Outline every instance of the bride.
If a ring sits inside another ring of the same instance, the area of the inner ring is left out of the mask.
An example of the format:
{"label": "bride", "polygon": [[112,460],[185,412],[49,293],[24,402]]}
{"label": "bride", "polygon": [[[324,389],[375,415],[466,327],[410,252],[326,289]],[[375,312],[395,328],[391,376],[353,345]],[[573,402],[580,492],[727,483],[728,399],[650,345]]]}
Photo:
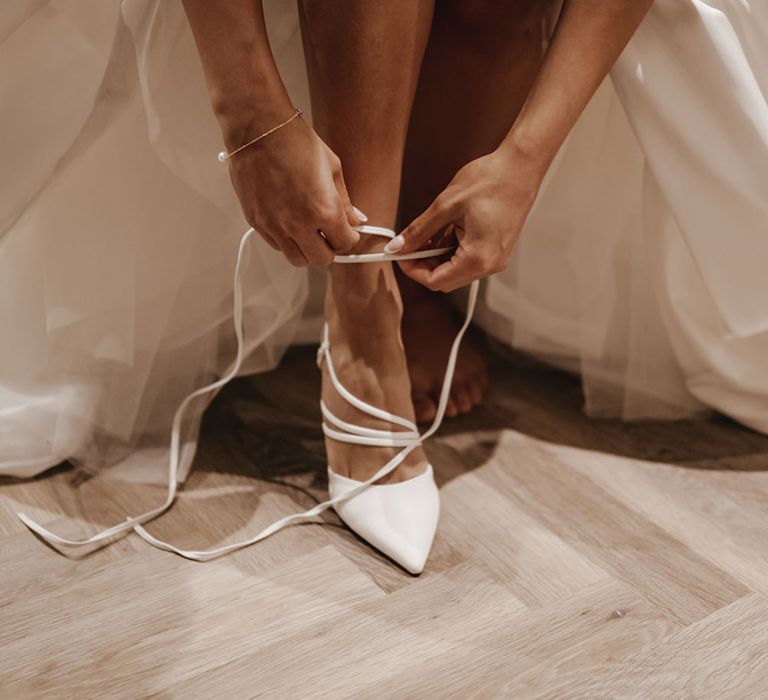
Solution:
{"label": "bride", "polygon": [[[761,39],[768,27],[767,11],[731,0],[619,0],[603,3],[568,0],[559,8],[536,2],[490,3],[465,0],[299,2],[299,18],[286,3],[235,2],[126,0],[119,6],[100,3],[10,3],[0,16],[0,88],[4,109],[0,317],[6,341],[0,348],[0,473],[27,477],[67,459],[87,469],[120,465],[136,470],[171,462],[170,494],[162,506],[78,544],[24,520],[61,549],[99,544],[131,528],[156,545],[200,559],[250,543],[311,512],[288,516],[252,539],[211,553],[183,552],[152,538],[140,525],[168,508],[192,461],[201,414],[216,389],[231,375],[273,368],[287,343],[317,337],[321,288],[302,266],[328,266],[324,308],[327,332],[320,354],[323,410],[332,505],[353,529],[415,574],[423,568],[437,523],[440,502],[415,423],[467,411],[481,400],[487,379],[479,344],[468,343],[452,358],[459,328],[443,294],[493,273],[479,295],[478,320],[491,335],[582,374],[587,410],[593,415],[677,418],[711,407],[768,433],[768,198],[768,74]],[[232,331],[233,263],[238,257],[234,313],[245,331],[235,347]],[[257,232],[240,244],[244,218]],[[441,257],[420,257],[419,251],[436,248]]]}

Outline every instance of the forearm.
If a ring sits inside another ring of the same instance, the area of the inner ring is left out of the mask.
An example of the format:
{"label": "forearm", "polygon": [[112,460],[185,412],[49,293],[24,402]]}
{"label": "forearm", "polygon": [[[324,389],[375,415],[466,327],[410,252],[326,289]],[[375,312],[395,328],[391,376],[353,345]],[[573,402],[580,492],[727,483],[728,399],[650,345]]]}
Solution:
{"label": "forearm", "polygon": [[524,106],[502,145],[501,150],[509,150],[529,157],[543,174],[582,112],[634,33],[654,0],[565,0],[556,28],[538,75]]}
{"label": "forearm", "polygon": [[261,0],[182,0],[192,30],[207,81],[212,108],[219,122],[228,148],[232,148],[264,131],[289,116],[292,106],[275,64],[268,41]]}

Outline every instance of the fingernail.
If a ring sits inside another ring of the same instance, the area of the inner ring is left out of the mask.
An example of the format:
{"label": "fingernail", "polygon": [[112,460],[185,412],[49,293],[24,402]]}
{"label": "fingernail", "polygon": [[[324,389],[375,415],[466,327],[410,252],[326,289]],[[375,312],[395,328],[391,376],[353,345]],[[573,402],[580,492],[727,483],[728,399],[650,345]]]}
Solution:
{"label": "fingernail", "polygon": [[384,251],[386,253],[395,253],[399,251],[403,248],[405,244],[405,239],[401,233],[394,238],[385,246]]}
{"label": "fingernail", "polygon": [[355,214],[357,218],[364,222],[368,222],[368,217],[359,209],[355,206],[353,205],[352,207]]}

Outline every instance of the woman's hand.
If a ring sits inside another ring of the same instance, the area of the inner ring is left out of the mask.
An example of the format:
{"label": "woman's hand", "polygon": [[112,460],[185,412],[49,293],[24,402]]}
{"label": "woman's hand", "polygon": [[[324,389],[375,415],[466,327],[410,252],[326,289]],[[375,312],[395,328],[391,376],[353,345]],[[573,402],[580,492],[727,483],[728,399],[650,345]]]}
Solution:
{"label": "woman's hand", "polygon": [[[274,248],[283,252],[291,263],[298,266],[329,264],[335,252],[347,251],[359,240],[359,234],[351,227],[365,222],[365,217],[352,207],[343,181],[339,160],[303,119],[295,119],[257,143],[244,149],[228,160],[232,182],[247,221]],[[208,84],[209,96],[229,152],[286,120],[294,110],[271,53],[261,0],[183,0]]]}
{"label": "woman's hand", "polygon": [[534,201],[546,169],[518,150],[500,147],[497,151],[473,161],[463,167],[427,210],[402,231],[386,248],[386,252],[405,253],[428,247],[439,247],[447,244],[445,238],[452,237],[456,248],[449,259],[433,258],[400,262],[400,267],[407,276],[434,291],[449,292],[487,275],[501,271],[506,267],[521,228]]}
{"label": "woman's hand", "polygon": [[[259,142],[233,156],[229,161],[231,179],[247,222],[276,250],[280,250],[294,266],[328,265],[336,253],[348,250],[357,243],[360,234],[352,228],[367,220],[351,203],[344,182],[339,159],[300,117]],[[234,144],[237,139],[227,138]]]}
{"label": "woman's hand", "polygon": [[523,108],[498,150],[465,166],[432,205],[387,246],[387,252],[409,252],[421,248],[432,239],[432,247],[438,247],[437,236],[450,227],[458,239],[458,249],[448,261],[435,265],[434,261],[400,263],[404,273],[433,290],[449,291],[504,267],[548,167],[581,113],[648,11],[653,0],[564,0],[555,31],[539,71]]}

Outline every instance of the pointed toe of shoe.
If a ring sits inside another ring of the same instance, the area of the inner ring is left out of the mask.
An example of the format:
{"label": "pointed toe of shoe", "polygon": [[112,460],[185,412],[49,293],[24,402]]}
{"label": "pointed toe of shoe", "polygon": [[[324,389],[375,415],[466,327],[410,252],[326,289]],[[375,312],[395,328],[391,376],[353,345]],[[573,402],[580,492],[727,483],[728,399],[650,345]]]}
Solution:
{"label": "pointed toe of shoe", "polygon": [[[391,484],[373,485],[345,501],[335,504],[334,508],[345,523],[360,536],[409,572],[415,575],[422,572],[432,546],[439,518],[439,493],[434,479],[432,466],[428,465],[427,470],[413,479]],[[330,497],[335,498],[358,486],[360,482],[335,473],[328,467]]]}
{"label": "pointed toe of shoe", "polygon": [[413,575],[418,575],[423,572],[431,547],[431,542],[427,547],[419,548],[404,546],[393,548],[390,553],[384,552],[409,573]]}

